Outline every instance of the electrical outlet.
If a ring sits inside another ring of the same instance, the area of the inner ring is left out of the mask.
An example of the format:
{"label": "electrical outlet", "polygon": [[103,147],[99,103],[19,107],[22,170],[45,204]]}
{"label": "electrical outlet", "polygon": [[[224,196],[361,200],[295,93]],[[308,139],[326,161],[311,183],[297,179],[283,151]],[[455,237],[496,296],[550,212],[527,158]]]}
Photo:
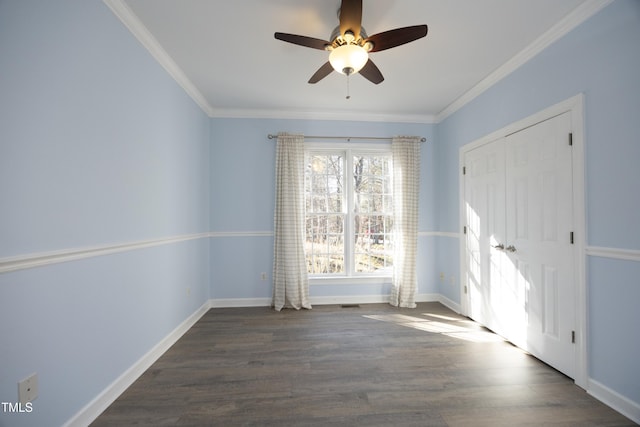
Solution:
{"label": "electrical outlet", "polygon": [[267,274],[266,272],[262,272],[260,276],[262,281],[266,281],[267,279]]}
{"label": "electrical outlet", "polygon": [[454,286],[456,283],[456,277],[452,275],[449,279],[450,285]]}
{"label": "electrical outlet", "polygon": [[191,292],[191,291],[190,287],[187,287],[186,292],[187,296],[190,296]]}
{"label": "electrical outlet", "polygon": [[28,377],[18,383],[18,393],[19,401],[22,405],[32,401],[38,397],[38,381],[37,374],[33,373]]}
{"label": "electrical outlet", "polygon": [[444,272],[440,272],[440,276],[439,276],[441,281],[444,281],[445,279],[445,274]]}

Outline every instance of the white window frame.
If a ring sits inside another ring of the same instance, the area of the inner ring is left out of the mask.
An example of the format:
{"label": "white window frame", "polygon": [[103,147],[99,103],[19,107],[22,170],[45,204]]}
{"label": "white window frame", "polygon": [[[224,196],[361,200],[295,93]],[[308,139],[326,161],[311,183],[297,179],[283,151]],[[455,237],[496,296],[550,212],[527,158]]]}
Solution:
{"label": "white window frame", "polygon": [[353,171],[353,154],[374,154],[392,156],[391,146],[390,142],[376,143],[348,143],[306,142],[305,147],[305,162],[310,154],[315,153],[329,154],[328,153],[343,154],[345,161],[344,168],[345,198],[343,206],[345,207],[344,241],[345,249],[345,272],[341,274],[309,274],[309,281],[311,285],[362,284],[390,284],[392,280],[391,272],[373,273],[359,273],[354,271],[354,232],[353,228],[355,213]]}

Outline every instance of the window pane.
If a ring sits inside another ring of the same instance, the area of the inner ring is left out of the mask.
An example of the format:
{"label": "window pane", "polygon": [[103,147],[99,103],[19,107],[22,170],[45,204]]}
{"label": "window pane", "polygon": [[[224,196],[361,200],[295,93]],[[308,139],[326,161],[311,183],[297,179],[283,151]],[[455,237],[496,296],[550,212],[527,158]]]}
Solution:
{"label": "window pane", "polygon": [[357,253],[356,256],[355,271],[361,273],[368,273],[372,272],[372,270],[370,266],[370,259],[369,255]]}
{"label": "window pane", "polygon": [[314,154],[308,157],[308,163],[305,169],[306,173],[305,184],[307,198],[306,203],[307,211],[312,213],[327,212],[343,212],[344,193],[343,182],[344,161],[343,156],[335,155]]}
{"label": "window pane", "polygon": [[375,194],[371,196],[372,204],[372,212],[376,213],[379,212],[384,212],[383,199],[383,195],[381,194]]}
{"label": "window pane", "polygon": [[311,157],[310,163],[313,173],[323,174],[325,172],[326,166],[326,157],[324,156],[319,156],[315,155]]}
{"label": "window pane", "polygon": [[383,212],[390,214],[394,213],[393,212],[393,202],[392,197],[390,194],[386,194],[384,195],[383,196]]}
{"label": "window pane", "polygon": [[342,235],[344,228],[344,217],[341,215],[315,215],[307,218],[307,235],[305,251],[307,256],[307,262],[308,272],[312,274],[323,274],[342,273],[344,270],[344,248]]}
{"label": "window pane", "polygon": [[336,175],[342,177],[344,169],[344,161],[343,156],[339,155],[327,155],[327,161],[330,167],[330,174]]}
{"label": "window pane", "polygon": [[328,251],[332,254],[338,254],[342,255],[344,252],[344,248],[343,237],[341,234],[329,235],[328,242]]}

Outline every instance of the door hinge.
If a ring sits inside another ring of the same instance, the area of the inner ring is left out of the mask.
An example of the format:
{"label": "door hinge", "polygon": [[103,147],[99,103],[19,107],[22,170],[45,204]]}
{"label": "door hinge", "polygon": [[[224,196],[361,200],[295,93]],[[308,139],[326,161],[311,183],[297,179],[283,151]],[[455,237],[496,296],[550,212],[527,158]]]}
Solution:
{"label": "door hinge", "polygon": [[573,244],[574,244],[574,232],[570,232],[570,243]]}
{"label": "door hinge", "polygon": [[467,226],[463,226],[463,234],[465,234],[466,236],[467,232]]}
{"label": "door hinge", "polygon": [[571,342],[573,343],[577,342],[575,340],[575,331],[571,331]]}
{"label": "door hinge", "polygon": [[467,294],[468,292],[466,284],[464,287],[464,293]]}
{"label": "door hinge", "polygon": [[573,135],[574,134],[570,133],[569,134],[568,140],[569,146],[572,146],[573,144]]}
{"label": "door hinge", "polygon": [[463,175],[466,175],[466,166],[463,166],[462,171]]}

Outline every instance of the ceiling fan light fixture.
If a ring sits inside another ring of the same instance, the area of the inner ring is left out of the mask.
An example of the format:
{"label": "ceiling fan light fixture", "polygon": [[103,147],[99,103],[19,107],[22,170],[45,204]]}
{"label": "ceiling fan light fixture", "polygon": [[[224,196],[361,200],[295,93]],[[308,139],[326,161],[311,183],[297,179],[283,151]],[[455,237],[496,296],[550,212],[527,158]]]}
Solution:
{"label": "ceiling fan light fixture", "polygon": [[368,60],[368,52],[361,46],[350,44],[335,47],[331,52],[329,56],[329,61],[334,69],[341,74],[349,75],[357,73],[364,67]]}
{"label": "ceiling fan light fixture", "polygon": [[428,29],[427,25],[419,25],[397,28],[375,34],[369,37],[362,25],[362,0],[340,0],[340,7],[338,11],[339,24],[333,30],[328,40],[324,40],[306,36],[276,32],[274,35],[276,39],[297,45],[330,52],[328,61],[323,64],[311,77],[307,83],[314,84],[331,74],[334,70],[341,74],[349,76],[353,74],[360,73],[364,78],[377,85],[384,81],[384,77],[378,68],[369,57],[369,53],[379,52],[412,42],[426,36]]}

